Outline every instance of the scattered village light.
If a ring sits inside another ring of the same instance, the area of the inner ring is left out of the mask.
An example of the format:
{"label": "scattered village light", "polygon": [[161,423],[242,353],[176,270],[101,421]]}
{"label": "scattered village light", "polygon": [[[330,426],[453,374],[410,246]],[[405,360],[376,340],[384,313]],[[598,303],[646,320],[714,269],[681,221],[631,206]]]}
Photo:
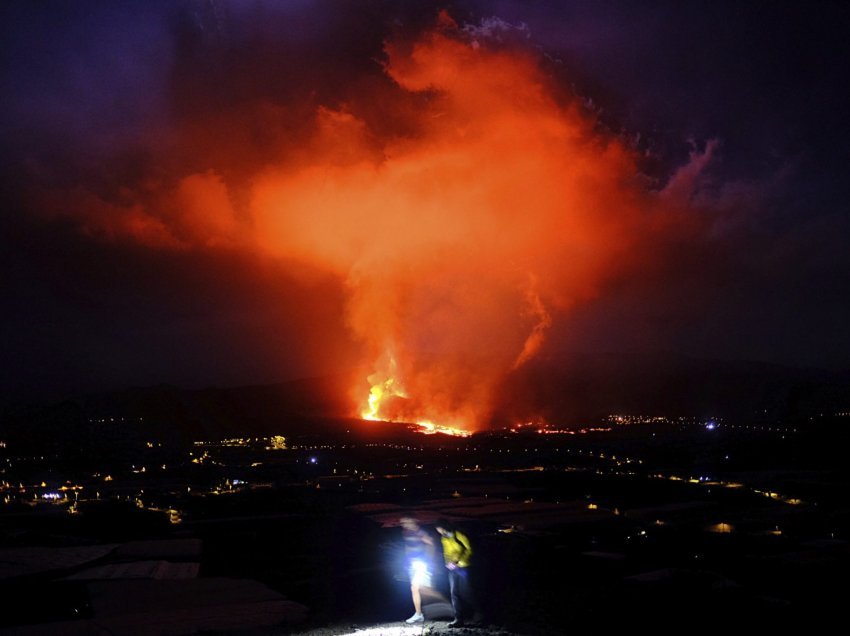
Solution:
{"label": "scattered village light", "polygon": [[733,532],[734,526],[726,522],[720,522],[709,527],[709,531],[716,533],[727,534]]}

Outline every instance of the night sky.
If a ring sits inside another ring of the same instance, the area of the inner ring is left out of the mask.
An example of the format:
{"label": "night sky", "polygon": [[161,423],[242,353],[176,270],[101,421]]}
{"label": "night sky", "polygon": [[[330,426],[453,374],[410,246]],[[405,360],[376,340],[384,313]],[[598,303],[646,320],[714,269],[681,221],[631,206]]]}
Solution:
{"label": "night sky", "polygon": [[[87,2],[6,2],[0,10],[2,48],[0,262],[3,297],[1,399],[55,398],[82,392],[166,382],[188,387],[261,383],[354,369],[386,370],[389,340],[411,379],[436,394],[437,376],[458,378],[469,372],[421,360],[490,354],[507,374],[526,354],[568,359],[572,352],[672,351],[694,356],[831,368],[850,368],[850,142],[847,33],[850,9],[844,2],[421,2]],[[588,177],[561,193],[566,171],[586,169]],[[568,138],[576,145],[561,150],[550,140]],[[466,407],[451,395],[444,399],[460,412]]]}

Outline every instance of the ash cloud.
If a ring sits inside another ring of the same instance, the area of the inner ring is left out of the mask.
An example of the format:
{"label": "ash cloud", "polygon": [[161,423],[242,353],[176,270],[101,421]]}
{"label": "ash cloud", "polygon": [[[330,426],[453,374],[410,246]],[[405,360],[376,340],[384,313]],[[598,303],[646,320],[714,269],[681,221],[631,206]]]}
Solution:
{"label": "ash cloud", "polygon": [[[611,310],[629,317],[651,304],[681,327],[716,297],[702,291],[687,310],[671,304],[663,280],[678,281],[679,290],[726,282],[742,261],[739,251],[761,241],[753,224],[782,185],[764,178],[730,178],[726,142],[698,142],[690,151],[683,135],[676,155],[617,132],[618,104],[611,86],[594,96],[593,110],[571,72],[584,61],[556,43],[554,34],[520,18],[514,4],[460,8],[451,15],[417,3],[253,3],[190,2],[136,5],[119,12],[59,3],[54,11],[5,8],[20,33],[6,39],[9,120],[2,144],[15,159],[2,173],[14,190],[3,224],[30,233],[37,248],[68,242],[85,245],[110,264],[128,249],[137,259],[174,263],[174,287],[193,291],[162,297],[142,269],[129,273],[129,287],[144,286],[163,314],[210,312],[231,316],[203,333],[223,335],[239,327],[245,351],[260,352],[253,376],[299,374],[359,365],[361,382],[350,390],[353,410],[362,408],[371,384],[397,373],[405,395],[388,403],[386,417],[447,420],[472,428],[488,422],[499,385],[515,370],[536,356],[607,341],[627,347],[662,341],[665,326],[649,319],[644,330],[597,312]],[[30,279],[45,280],[29,263],[12,288],[13,297],[25,299]],[[125,344],[117,359],[153,370],[157,365]],[[230,269],[230,290],[247,285],[255,291],[245,296],[222,293],[218,277]],[[78,348],[97,341],[88,331],[99,319],[90,314],[79,329]],[[115,280],[102,286],[102,293],[117,299],[128,294]],[[199,341],[187,319],[173,340]],[[68,277],[92,275],[72,254]],[[19,264],[32,259],[19,243],[10,256]],[[594,45],[586,38],[577,43],[584,57],[593,57]],[[195,344],[185,348],[186,360],[205,360]],[[45,270],[61,266],[55,257],[38,256]],[[282,327],[276,331],[265,303],[270,302]],[[548,58],[539,47],[538,32],[554,52]],[[624,38],[622,25],[608,30],[609,38]],[[217,300],[198,302],[199,290]]]}

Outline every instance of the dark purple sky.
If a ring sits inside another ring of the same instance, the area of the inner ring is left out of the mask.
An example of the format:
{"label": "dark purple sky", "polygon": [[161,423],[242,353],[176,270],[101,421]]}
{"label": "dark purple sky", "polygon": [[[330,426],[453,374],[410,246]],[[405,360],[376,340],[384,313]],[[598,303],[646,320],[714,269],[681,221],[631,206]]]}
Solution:
{"label": "dark purple sky", "polygon": [[[383,41],[393,32],[418,32],[445,6],[461,25],[495,17],[517,28],[500,31],[549,57],[546,67],[566,92],[591,101],[605,126],[629,138],[645,153],[647,179],[660,189],[691,152],[715,141],[717,150],[698,195],[712,202],[698,213],[712,215],[704,235],[672,238],[658,246],[658,265],[611,280],[597,298],[576,308],[568,322],[555,322],[547,342],[551,352],[668,350],[696,356],[755,360],[819,367],[850,368],[850,147],[847,31],[850,11],[843,2],[550,2],[474,1],[437,4],[392,2],[89,2],[9,2],[0,7],[2,38],[0,277],[2,298],[0,398],[53,397],[83,391],[167,382],[187,386],[250,384],[348,369],[359,353],[342,324],[342,283],[322,273],[225,249],[155,250],[86,233],[74,219],[56,212],[56,193],[94,192],[113,202],[189,174],[213,170],[235,185],[278,157],[281,143],[296,144],[308,118],[321,106],[337,108],[356,90],[390,91],[380,65]],[[376,128],[397,125],[381,115],[379,102],[374,113]],[[304,333],[323,333],[318,343]]]}

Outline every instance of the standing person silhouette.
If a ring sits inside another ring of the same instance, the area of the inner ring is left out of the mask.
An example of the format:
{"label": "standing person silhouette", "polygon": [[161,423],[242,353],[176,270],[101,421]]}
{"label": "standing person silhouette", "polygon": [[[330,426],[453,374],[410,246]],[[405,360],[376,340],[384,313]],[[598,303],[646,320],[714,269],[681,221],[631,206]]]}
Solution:
{"label": "standing person silhouette", "polygon": [[406,622],[411,624],[425,621],[422,611],[421,587],[432,587],[430,565],[434,552],[434,541],[420,526],[418,522],[411,517],[401,517],[401,522],[405,553],[411,586],[411,594],[415,612]]}
{"label": "standing person silhouette", "polygon": [[469,568],[472,555],[472,549],[471,544],[467,536],[459,531],[448,520],[442,519],[437,522],[436,530],[440,534],[445,564],[448,571],[451,601],[454,612],[454,619],[447,627],[458,627],[464,625],[464,619],[467,609],[473,609],[473,622],[478,622],[482,619],[469,578]]}

